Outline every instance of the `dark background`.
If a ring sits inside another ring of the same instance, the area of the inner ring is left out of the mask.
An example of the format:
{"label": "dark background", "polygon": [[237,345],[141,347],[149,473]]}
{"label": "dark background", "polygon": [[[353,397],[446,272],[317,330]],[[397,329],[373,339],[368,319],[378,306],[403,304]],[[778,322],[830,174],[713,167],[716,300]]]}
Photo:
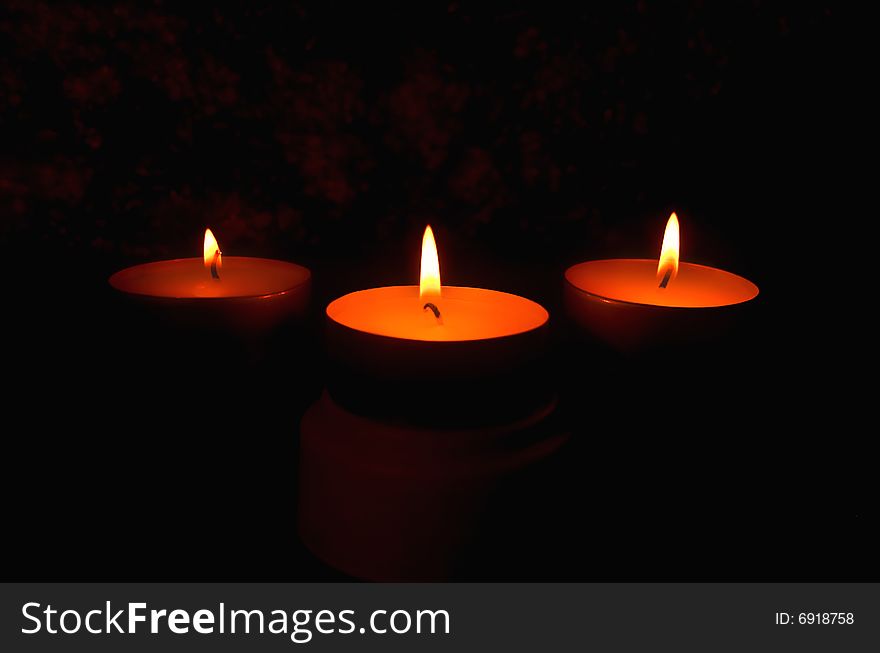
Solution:
{"label": "dark background", "polygon": [[[122,266],[199,253],[204,226],[212,226],[226,253],[296,260],[312,269],[316,286],[309,340],[319,343],[322,306],[342,292],[390,283],[415,283],[420,234],[428,221],[436,228],[445,282],[518,292],[546,304],[554,318],[553,375],[573,439],[544,524],[522,524],[525,543],[468,576],[479,579],[877,579],[875,513],[866,435],[855,422],[833,344],[839,317],[826,289],[834,282],[826,228],[846,191],[847,124],[853,120],[843,74],[850,69],[842,20],[830,3],[614,2],[563,8],[537,3],[412,3],[407,7],[361,3],[248,3],[238,8],[182,3],[52,3],[11,1],[0,7],[0,202],[4,304],[3,466],[8,576],[25,579],[334,579],[295,541],[291,499],[298,416],[323,386],[321,348],[287,346],[257,367],[220,362],[216,384],[157,370],[148,355],[168,348],[121,328],[105,278]],[[747,340],[684,358],[659,399],[628,387],[643,388],[656,360],[619,361],[599,351],[571,355],[559,303],[564,268],[592,257],[655,257],[669,211],[682,218],[684,259],[725,268],[753,279],[762,290]],[[208,403],[218,415],[213,436],[193,437],[193,406]],[[192,361],[195,369],[223,353],[204,351]]]}

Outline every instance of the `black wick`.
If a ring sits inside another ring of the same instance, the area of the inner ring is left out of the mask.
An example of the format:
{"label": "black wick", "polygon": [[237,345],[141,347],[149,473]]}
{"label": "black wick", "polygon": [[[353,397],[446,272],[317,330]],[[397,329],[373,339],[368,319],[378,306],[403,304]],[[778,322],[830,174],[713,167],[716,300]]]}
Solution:
{"label": "black wick", "polygon": [[659,287],[665,289],[670,280],[672,272],[672,267],[666,271],[666,272],[661,282],[660,281]]}
{"label": "black wick", "polygon": [[219,249],[215,251],[215,253],[211,265],[211,274],[212,278],[218,280],[220,279],[218,270],[217,266],[218,260],[221,254]]}
{"label": "black wick", "polygon": [[440,319],[441,315],[439,309],[434,303],[428,302],[423,306],[423,310],[429,309],[434,313],[435,318]]}

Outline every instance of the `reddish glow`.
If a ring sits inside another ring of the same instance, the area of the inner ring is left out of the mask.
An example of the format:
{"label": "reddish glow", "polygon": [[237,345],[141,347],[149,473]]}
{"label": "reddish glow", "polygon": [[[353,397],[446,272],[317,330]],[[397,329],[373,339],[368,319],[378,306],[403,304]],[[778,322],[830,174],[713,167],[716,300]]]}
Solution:
{"label": "reddish glow", "polygon": [[205,232],[203,252],[204,267],[210,270],[216,259],[216,269],[219,270],[222,266],[221,249],[209,227]]}
{"label": "reddish glow", "polygon": [[666,227],[662,244],[660,257],[657,269],[657,280],[664,288],[675,279],[678,273],[679,267],[680,245],[680,232],[678,219],[676,213],[673,212],[669,218]]}
{"label": "reddish glow", "polygon": [[421,257],[420,282],[420,298],[439,298],[441,295],[441,282],[437,249],[431,225],[427,226],[423,237]]}

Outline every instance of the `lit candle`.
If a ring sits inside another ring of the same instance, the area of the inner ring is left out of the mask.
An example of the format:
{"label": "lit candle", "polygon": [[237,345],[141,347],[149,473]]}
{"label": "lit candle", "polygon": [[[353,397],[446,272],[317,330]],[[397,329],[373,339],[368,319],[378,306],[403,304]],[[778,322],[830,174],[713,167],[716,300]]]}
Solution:
{"label": "lit candle", "polygon": [[[441,285],[439,260],[433,233],[429,225],[423,234],[420,285],[382,287],[354,292],[337,299],[327,306],[329,355],[336,368],[332,374],[331,393],[339,394],[341,386],[347,383],[354,386],[353,398],[368,402],[392,397],[400,404],[401,394],[423,394],[413,390],[412,381],[418,379],[422,385],[433,382],[442,396],[460,394],[462,402],[473,398],[472,389],[465,386],[491,379],[500,383],[511,380],[510,376],[534,364],[542,356],[549,314],[541,305],[517,295],[480,288]],[[394,385],[395,394],[388,395],[390,388],[382,383]],[[365,391],[364,386],[374,389],[372,393]]]}
{"label": "lit candle", "polygon": [[441,286],[438,254],[433,233],[429,225],[423,236],[420,279],[420,286],[397,286],[378,288],[351,293],[332,302],[326,310],[331,323],[367,335],[404,341],[446,343],[497,339],[529,333],[544,326],[549,316],[545,309],[533,301],[509,293],[470,287]]}
{"label": "lit candle", "polygon": [[677,216],[674,212],[668,220],[659,260],[643,259],[615,259],[584,262],[571,267],[565,272],[566,286],[565,298],[567,311],[577,324],[605,342],[621,350],[634,350],[649,346],[710,338],[728,326],[742,306],[758,295],[758,287],[744,277],[716,268],[679,261],[680,245],[680,228]]}
{"label": "lit candle", "polygon": [[133,301],[165,310],[170,319],[213,328],[230,328],[247,332],[260,331],[274,326],[292,316],[302,316],[306,310],[310,287],[310,273],[308,269],[292,263],[263,258],[224,256],[210,229],[206,229],[202,257],[168,260],[137,265],[120,271],[110,277],[109,284]]}
{"label": "lit candle", "polygon": [[[306,412],[301,424],[298,529],[304,544],[326,563],[360,578],[388,581],[439,580],[454,576],[469,559],[484,520],[499,527],[497,508],[517,500],[505,492],[512,487],[528,487],[536,469],[564,444],[568,433],[556,429],[553,418],[556,402],[540,366],[549,316],[541,305],[516,295],[478,288],[442,286],[435,237],[429,226],[422,240],[420,285],[385,287],[351,293],[332,302],[327,308],[329,357],[328,394]],[[540,486],[528,494],[540,505]]]}

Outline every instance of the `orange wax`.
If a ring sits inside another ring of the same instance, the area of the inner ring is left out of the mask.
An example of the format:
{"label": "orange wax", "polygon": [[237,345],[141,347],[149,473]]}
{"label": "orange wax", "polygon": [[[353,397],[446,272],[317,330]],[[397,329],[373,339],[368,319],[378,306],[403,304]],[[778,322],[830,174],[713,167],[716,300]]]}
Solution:
{"label": "orange wax", "polygon": [[307,282],[311,276],[309,270],[301,266],[276,260],[247,257],[224,257],[219,279],[212,278],[202,259],[196,258],[177,259],[144,264],[124,269],[110,277],[110,284],[118,290],[137,295],[177,299],[204,299],[262,297],[287,292]]}
{"label": "orange wax", "polygon": [[660,288],[656,278],[658,261],[645,259],[613,259],[586,262],[573,266],[566,271],[566,280],[576,288],[604,300],[674,308],[702,308],[728,306],[749,301],[759,294],[757,286],[743,277],[718,269],[691,263],[680,262],[677,277],[665,288]]}
{"label": "orange wax", "polygon": [[756,285],[743,277],[715,268],[684,262],[678,263],[678,273],[664,289],[658,285],[658,260],[642,259],[614,259],[584,262],[566,270],[565,302],[567,312],[576,324],[594,337],[621,351],[635,351],[667,345],[680,345],[713,339],[729,331],[741,307],[757,296],[759,291]]}
{"label": "orange wax", "polygon": [[[369,334],[409,340],[447,342],[482,340],[512,336],[539,328],[547,322],[549,315],[542,306],[525,298],[502,292],[477,288],[444,286],[440,297],[420,298],[419,286],[394,286],[353,292],[334,301],[327,308],[327,314],[330,319],[351,329]],[[440,318],[423,306],[430,300],[440,311]]]}

